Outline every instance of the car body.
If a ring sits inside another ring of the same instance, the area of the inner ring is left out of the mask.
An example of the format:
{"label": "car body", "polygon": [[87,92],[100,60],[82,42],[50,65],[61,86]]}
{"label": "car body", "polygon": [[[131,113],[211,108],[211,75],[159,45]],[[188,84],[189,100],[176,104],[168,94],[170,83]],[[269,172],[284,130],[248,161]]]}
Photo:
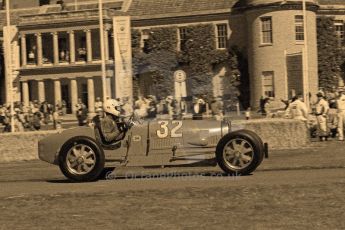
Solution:
{"label": "car body", "polygon": [[[105,143],[100,134],[99,126],[89,127],[78,127],[62,131],[40,140],[38,144],[38,154],[40,159],[52,164],[58,165],[65,176],[74,181],[89,181],[98,179],[105,166],[167,166],[182,165],[205,161],[216,162],[227,173],[235,173],[248,174],[255,170],[262,161],[264,156],[267,151],[261,139],[253,132],[246,130],[231,131],[230,122],[211,120],[155,120],[135,125],[129,129],[123,139],[114,143]],[[227,164],[227,158],[230,154],[230,164]]]}

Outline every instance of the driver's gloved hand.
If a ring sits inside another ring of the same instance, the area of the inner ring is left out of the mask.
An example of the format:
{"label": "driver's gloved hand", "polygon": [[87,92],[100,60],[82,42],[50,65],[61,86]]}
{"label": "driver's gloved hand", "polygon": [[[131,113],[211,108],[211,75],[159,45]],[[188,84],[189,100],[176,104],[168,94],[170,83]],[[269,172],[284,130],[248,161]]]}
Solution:
{"label": "driver's gloved hand", "polygon": [[129,128],[127,123],[122,123],[124,124],[119,125],[119,129],[121,132],[125,132],[128,131]]}
{"label": "driver's gloved hand", "polygon": [[134,124],[131,122],[127,122],[125,123],[127,128],[130,129]]}

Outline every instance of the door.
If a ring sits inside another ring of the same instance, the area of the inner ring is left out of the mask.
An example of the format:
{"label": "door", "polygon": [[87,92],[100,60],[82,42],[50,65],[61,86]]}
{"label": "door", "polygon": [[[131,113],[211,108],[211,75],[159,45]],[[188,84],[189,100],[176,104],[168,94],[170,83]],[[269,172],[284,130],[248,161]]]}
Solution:
{"label": "door", "polygon": [[61,85],[62,99],[62,100],[66,102],[67,113],[71,113],[71,109],[70,94],[68,85]]}

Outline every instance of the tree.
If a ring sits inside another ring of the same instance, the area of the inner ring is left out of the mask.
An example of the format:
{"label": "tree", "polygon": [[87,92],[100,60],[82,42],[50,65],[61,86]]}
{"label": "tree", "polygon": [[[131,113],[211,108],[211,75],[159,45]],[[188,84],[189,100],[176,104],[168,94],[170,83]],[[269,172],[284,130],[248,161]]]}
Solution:
{"label": "tree", "polygon": [[324,90],[329,90],[333,87],[337,87],[339,78],[338,79],[341,62],[341,54],[339,49],[338,42],[334,25],[334,19],[331,17],[319,17],[317,20],[317,31],[318,53],[318,58],[319,80],[319,87],[326,89]]}
{"label": "tree", "polygon": [[[5,64],[3,45],[4,44],[0,43],[0,86],[3,86],[1,87],[0,88],[0,92],[1,94],[4,90],[1,88],[4,86],[5,74]],[[3,95],[0,95],[0,104],[1,104],[4,102],[1,100]]]}

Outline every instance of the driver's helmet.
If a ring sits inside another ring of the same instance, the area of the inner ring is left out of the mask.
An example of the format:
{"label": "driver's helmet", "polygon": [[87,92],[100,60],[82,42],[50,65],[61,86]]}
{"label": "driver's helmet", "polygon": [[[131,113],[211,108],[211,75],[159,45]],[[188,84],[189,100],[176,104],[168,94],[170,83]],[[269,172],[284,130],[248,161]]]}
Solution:
{"label": "driver's helmet", "polygon": [[111,114],[115,116],[119,116],[120,114],[121,109],[120,104],[117,100],[111,99],[107,99],[104,104],[103,107],[105,113],[107,113]]}

